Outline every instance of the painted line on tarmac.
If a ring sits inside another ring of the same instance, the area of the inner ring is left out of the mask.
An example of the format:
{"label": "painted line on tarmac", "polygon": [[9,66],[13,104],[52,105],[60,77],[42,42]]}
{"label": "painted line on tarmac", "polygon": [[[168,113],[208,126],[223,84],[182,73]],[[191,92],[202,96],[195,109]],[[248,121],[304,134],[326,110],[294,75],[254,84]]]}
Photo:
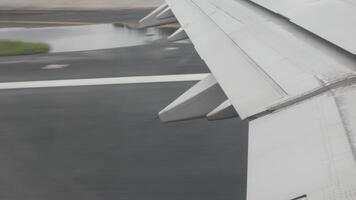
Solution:
{"label": "painted line on tarmac", "polygon": [[171,75],[144,76],[121,77],[101,78],[79,79],[55,80],[34,81],[14,82],[6,82],[0,83],[0,90],[19,89],[42,88],[70,87],[87,86],[113,85],[130,84],[155,83],[181,82],[192,81],[200,81],[208,75],[207,73],[202,73],[200,74],[193,74]]}
{"label": "painted line on tarmac", "polygon": [[80,22],[62,21],[46,21],[28,20],[0,20],[0,23],[5,24],[31,24],[48,25],[92,25],[93,23],[84,22]]}
{"label": "painted line on tarmac", "polygon": [[51,64],[47,65],[41,68],[41,69],[48,70],[54,70],[59,69],[66,68],[70,66],[69,64]]}

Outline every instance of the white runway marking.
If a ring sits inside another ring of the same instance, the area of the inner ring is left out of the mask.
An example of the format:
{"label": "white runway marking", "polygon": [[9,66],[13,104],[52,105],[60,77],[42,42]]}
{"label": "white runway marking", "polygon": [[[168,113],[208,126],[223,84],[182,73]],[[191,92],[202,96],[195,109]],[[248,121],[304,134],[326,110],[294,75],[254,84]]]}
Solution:
{"label": "white runway marking", "polygon": [[145,76],[120,77],[104,78],[78,79],[58,80],[33,81],[17,82],[6,82],[0,83],[0,90],[17,89],[42,88],[59,87],[67,87],[86,86],[109,85],[131,84],[148,83],[156,83],[173,82],[196,81],[202,80],[209,74],[203,73],[201,74],[194,74],[172,75]]}
{"label": "white runway marking", "polygon": [[60,69],[65,68],[69,66],[69,64],[49,64],[51,65],[47,65],[41,69],[49,70]]}
{"label": "white runway marking", "polygon": [[163,50],[169,51],[172,51],[177,50],[180,48],[178,47],[168,47]]}

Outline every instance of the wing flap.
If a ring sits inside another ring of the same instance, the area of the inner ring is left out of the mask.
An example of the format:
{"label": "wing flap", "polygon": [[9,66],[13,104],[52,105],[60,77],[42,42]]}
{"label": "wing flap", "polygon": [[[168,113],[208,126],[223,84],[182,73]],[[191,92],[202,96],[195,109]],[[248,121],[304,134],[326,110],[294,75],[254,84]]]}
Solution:
{"label": "wing flap", "polygon": [[170,14],[171,11],[166,3],[164,4],[163,4],[154,10],[148,15],[142,19],[140,21],[140,27],[143,28],[154,26],[164,25],[165,24],[169,24],[177,21],[175,17],[171,15]]}
{"label": "wing flap", "polygon": [[170,42],[174,42],[182,40],[188,39],[188,37],[183,28],[179,28],[178,30],[173,33],[173,34],[168,37],[168,41]]}
{"label": "wing flap", "polygon": [[[314,98],[297,105],[291,107],[255,120],[250,123],[249,144],[248,181],[248,200],[272,199],[277,200],[293,199],[300,196],[307,195],[309,200],[323,200],[327,199],[336,200],[350,200],[356,198],[356,167],[355,158],[349,140],[349,133],[345,126],[345,122],[351,120],[355,121],[355,116],[350,117],[340,113],[340,108],[346,105],[348,109],[355,108],[356,102],[352,105],[338,102],[340,98],[345,98],[340,96],[329,93]],[[351,95],[356,96],[348,92],[345,96]]]}
{"label": "wing flap", "polygon": [[205,78],[179,97],[159,113],[159,116],[162,121],[167,122],[178,121],[192,119],[201,118],[205,118],[207,114],[213,110],[228,98],[226,96],[219,85],[215,79],[213,75],[210,74]]}
{"label": "wing flap", "polygon": [[[286,95],[282,88],[272,79],[231,40],[211,19],[207,17],[205,13],[201,11],[199,7],[191,1],[187,0],[177,1],[168,0],[167,2],[175,14],[184,29],[189,37],[193,42],[199,54],[209,67],[212,72],[235,107],[241,118],[246,118],[265,109],[267,105],[280,99]],[[248,87],[252,85],[254,86],[253,91]]]}
{"label": "wing flap", "polygon": [[229,100],[227,100],[221,104],[216,108],[214,110],[207,114],[207,119],[211,121],[227,119],[238,117],[238,114]]}

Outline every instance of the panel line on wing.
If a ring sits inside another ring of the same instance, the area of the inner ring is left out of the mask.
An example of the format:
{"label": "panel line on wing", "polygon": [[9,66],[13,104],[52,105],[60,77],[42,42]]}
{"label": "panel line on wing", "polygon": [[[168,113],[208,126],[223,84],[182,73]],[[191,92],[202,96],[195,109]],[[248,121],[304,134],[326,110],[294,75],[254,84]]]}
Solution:
{"label": "panel line on wing", "polygon": [[323,85],[310,91],[304,93],[297,96],[291,97],[284,99],[279,102],[275,103],[268,107],[267,108],[266,110],[251,116],[247,119],[252,120],[254,120],[258,118],[262,117],[266,115],[283,109],[299,103],[305,101],[322,94],[333,90],[338,88],[356,84],[356,75],[354,74],[350,74],[345,76],[338,79],[326,82],[323,82]]}
{"label": "panel line on wing", "polygon": [[249,56],[247,52],[242,49],[237,42],[232,39],[226,31],[222,28],[203,10],[199,4],[199,3],[195,2],[198,0],[191,0],[192,3],[207,17],[229,38],[239,50],[247,59],[247,61],[249,61],[257,72],[263,74],[263,76],[267,82],[268,81],[272,86],[272,87],[278,90],[281,96],[286,96],[288,95],[287,91],[284,90],[282,86],[275,81],[259,64],[255,62],[253,58]]}

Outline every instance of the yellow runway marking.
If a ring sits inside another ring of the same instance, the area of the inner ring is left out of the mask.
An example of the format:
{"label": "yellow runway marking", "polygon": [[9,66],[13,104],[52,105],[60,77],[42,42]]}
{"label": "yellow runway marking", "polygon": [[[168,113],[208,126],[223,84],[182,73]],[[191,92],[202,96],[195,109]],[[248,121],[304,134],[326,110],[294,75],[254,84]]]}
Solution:
{"label": "yellow runway marking", "polygon": [[7,24],[11,23],[14,24],[36,24],[53,25],[91,25],[94,23],[84,22],[79,22],[61,21],[41,21],[23,20],[0,20],[0,23]]}

